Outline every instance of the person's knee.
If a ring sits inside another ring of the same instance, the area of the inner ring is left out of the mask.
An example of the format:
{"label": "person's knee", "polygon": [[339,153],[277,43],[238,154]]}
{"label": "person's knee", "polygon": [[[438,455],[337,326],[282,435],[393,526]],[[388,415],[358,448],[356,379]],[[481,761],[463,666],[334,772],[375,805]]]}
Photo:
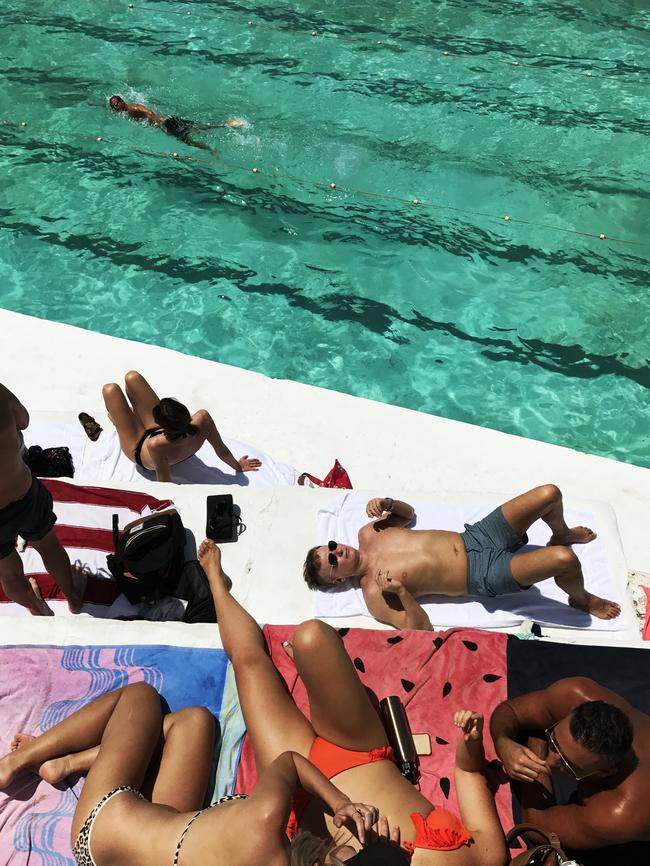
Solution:
{"label": "person's knee", "polygon": [[545,484],[538,488],[538,492],[541,500],[542,500],[544,505],[550,505],[562,500],[562,493],[558,486],[554,484]]}
{"label": "person's knee", "polygon": [[317,619],[313,619],[304,622],[298,626],[295,630],[292,640],[294,651],[302,654],[307,653],[315,653],[319,651],[334,638],[338,639],[337,633],[331,626]]}
{"label": "person's knee", "polygon": [[214,736],[215,726],[215,720],[213,715],[206,707],[200,706],[191,706],[179,710],[167,717],[171,721],[170,730],[177,726],[182,727],[186,734],[192,737],[196,737],[204,735]]}
{"label": "person's knee", "polygon": [[105,404],[106,404],[119,394],[121,390],[119,384],[112,382],[104,385],[102,389],[102,393]]}
{"label": "person's knee", "polygon": [[125,384],[131,387],[145,381],[142,375],[138,371],[134,370],[129,370],[125,375]]}
{"label": "person's knee", "polygon": [[575,570],[579,565],[579,560],[575,553],[570,548],[561,546],[553,548],[554,565],[557,573],[563,573]]}
{"label": "person's knee", "polygon": [[160,702],[160,696],[157,690],[147,682],[137,682],[135,683],[131,683],[123,687],[123,694],[133,700],[148,701],[156,701]]}

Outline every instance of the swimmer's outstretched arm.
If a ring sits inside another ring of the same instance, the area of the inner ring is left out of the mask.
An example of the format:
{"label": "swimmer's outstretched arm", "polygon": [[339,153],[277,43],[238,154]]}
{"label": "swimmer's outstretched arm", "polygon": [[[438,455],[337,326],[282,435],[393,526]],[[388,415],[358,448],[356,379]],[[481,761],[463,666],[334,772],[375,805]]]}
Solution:
{"label": "swimmer's outstretched arm", "polygon": [[193,123],[193,129],[200,130],[206,130],[218,128],[240,128],[244,126],[244,122],[235,118],[230,118],[227,120],[222,122],[204,123]]}

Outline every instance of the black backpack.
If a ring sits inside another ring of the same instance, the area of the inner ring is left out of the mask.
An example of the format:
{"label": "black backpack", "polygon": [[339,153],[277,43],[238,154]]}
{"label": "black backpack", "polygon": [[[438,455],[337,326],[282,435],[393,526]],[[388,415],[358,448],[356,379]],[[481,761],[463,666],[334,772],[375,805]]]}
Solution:
{"label": "black backpack", "polygon": [[115,553],[107,555],[107,565],[119,588],[133,605],[142,601],[155,602],[162,597],[175,594],[184,562],[185,530],[178,512],[173,511],[151,515],[129,525],[120,537],[118,526],[118,516],[113,514],[113,536]]}

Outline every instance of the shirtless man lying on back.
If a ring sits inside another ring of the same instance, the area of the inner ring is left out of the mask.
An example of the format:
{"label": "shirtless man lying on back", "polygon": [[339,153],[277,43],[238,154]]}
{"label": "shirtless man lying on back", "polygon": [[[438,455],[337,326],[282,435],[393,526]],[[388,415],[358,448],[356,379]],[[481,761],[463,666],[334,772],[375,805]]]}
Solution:
{"label": "shirtless man lying on back", "polygon": [[[507,502],[475,524],[466,524],[464,533],[436,530],[410,530],[405,528],[415,515],[412,506],[388,497],[369,500],[366,511],[372,521],[359,531],[359,549],[332,541],[309,550],[304,566],[304,578],[311,589],[336,585],[357,576],[370,614],[379,620],[399,628],[431,629],[431,622],[416,599],[424,595],[439,594],[454,597],[469,595],[493,596],[521,591],[540,581],[553,577],[559,587],[568,594],[570,605],[604,620],[620,615],[620,605],[586,592],[580,561],[567,545],[591,542],[596,536],[592,530],[581,526],[569,528],[564,519],[561,491],[553,484],[538,487]],[[552,535],[547,547],[526,552],[517,552],[527,541],[526,530],[539,518],[550,527]]]}
{"label": "shirtless man lying on back", "polygon": [[28,582],[25,576],[21,559],[14,546],[18,535],[29,541],[41,556],[47,572],[52,576],[67,599],[71,612],[76,613],[81,608],[86,577],[79,569],[72,569],[69,557],[52,530],[56,519],[51,493],[31,472],[23,460],[22,453],[24,448],[22,432],[29,425],[29,413],[14,394],[0,383],[0,581],[6,595],[13,601],[25,607],[34,615],[52,615],[52,611],[41,597],[35,584]]}
{"label": "shirtless man lying on back", "polygon": [[224,122],[208,123],[199,123],[174,116],[161,115],[141,103],[127,103],[121,96],[115,95],[109,99],[109,104],[112,109],[119,113],[123,112],[136,121],[141,121],[158,127],[168,134],[177,138],[187,144],[217,154],[218,152],[204,143],[191,138],[189,133],[195,130],[208,130],[216,128],[239,128],[243,126],[243,122],[231,117]]}

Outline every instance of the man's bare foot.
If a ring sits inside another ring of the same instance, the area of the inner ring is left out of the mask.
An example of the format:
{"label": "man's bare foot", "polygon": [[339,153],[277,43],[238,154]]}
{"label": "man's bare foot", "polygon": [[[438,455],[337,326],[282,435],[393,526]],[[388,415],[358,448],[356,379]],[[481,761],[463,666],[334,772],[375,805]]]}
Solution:
{"label": "man's bare foot", "polygon": [[198,552],[199,562],[206,573],[210,583],[216,580],[221,581],[229,592],[232,587],[232,581],[223,571],[221,563],[221,553],[220,549],[212,539],[206,539],[199,545]]}
{"label": "man's bare foot", "polygon": [[54,616],[54,613],[44,600],[37,582],[35,578],[28,578],[28,581],[32,589],[35,599],[33,607],[28,608],[31,614],[35,616]]}
{"label": "man's bare foot", "polygon": [[68,606],[71,613],[75,614],[80,612],[84,602],[84,595],[88,578],[88,571],[76,562],[71,568],[72,578],[74,590],[74,595],[68,599]]}
{"label": "man's bare foot", "polygon": [[598,536],[590,528],[583,526],[576,526],[578,527],[569,528],[565,534],[553,534],[547,545],[561,545],[584,544],[588,543],[594,540]]}
{"label": "man's bare foot", "polygon": [[26,745],[36,739],[36,737],[23,732],[18,732],[14,737],[11,742],[10,747],[11,751],[18,751]]}
{"label": "man's bare foot", "polygon": [[287,640],[282,643],[283,649],[287,656],[293,661],[294,659],[294,655],[293,644],[291,640]]}
{"label": "man's bare foot", "polygon": [[578,599],[570,596],[568,600],[570,606],[588,613],[598,618],[607,620],[616,618],[620,615],[621,611],[620,605],[612,601],[598,597],[589,593],[585,593],[584,599]]}

